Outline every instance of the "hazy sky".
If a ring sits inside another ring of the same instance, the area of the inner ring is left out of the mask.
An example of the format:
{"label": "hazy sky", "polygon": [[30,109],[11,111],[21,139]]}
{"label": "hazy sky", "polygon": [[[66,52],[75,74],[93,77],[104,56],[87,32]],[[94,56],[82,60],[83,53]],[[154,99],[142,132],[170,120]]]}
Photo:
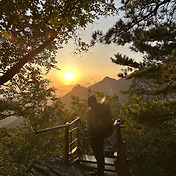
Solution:
{"label": "hazy sky", "polygon": [[[53,82],[52,85],[59,89],[61,94],[66,92],[70,90],[75,84],[80,84],[84,86],[88,86],[93,84],[98,81],[102,80],[106,76],[118,79],[117,75],[120,71],[120,66],[116,65],[111,62],[110,57],[114,57],[114,53],[115,54],[119,52],[127,55],[134,58],[141,59],[142,57],[141,55],[131,52],[128,48],[128,46],[122,47],[113,44],[107,45],[98,44],[92,48],[86,53],[74,55],[73,51],[75,47],[72,40],[67,44],[64,48],[58,51],[57,58],[58,62],[57,66],[61,69],[60,71],[56,70],[51,70],[47,77]],[[80,35],[85,41],[89,43],[91,39],[92,33],[96,30],[101,30],[105,32],[117,21],[118,17],[112,17],[102,18],[96,22],[87,26],[86,30],[79,31]],[[69,81],[65,81],[64,74],[69,72],[73,74],[74,76],[73,80]]]}

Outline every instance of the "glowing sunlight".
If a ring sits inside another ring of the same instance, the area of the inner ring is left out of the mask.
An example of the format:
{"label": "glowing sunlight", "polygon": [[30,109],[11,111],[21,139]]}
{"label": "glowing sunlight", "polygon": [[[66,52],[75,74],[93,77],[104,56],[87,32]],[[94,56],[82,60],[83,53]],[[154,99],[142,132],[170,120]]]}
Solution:
{"label": "glowing sunlight", "polygon": [[73,81],[75,76],[74,75],[74,74],[70,72],[66,72],[64,75],[64,78],[67,82],[68,83]]}

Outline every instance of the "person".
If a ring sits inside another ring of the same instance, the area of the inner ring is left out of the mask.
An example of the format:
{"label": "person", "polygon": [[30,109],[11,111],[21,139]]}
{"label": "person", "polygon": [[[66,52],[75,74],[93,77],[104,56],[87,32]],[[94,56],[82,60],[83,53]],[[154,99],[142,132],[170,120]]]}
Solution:
{"label": "person", "polygon": [[96,136],[98,135],[92,136],[89,132],[89,128],[90,130],[93,124],[94,126],[95,122],[95,118],[94,120],[91,116],[91,112],[93,108],[97,103],[97,101],[96,97],[92,95],[93,96],[89,96],[87,100],[88,109],[86,113],[86,123],[88,131],[89,139],[90,144],[94,154],[97,161],[97,170],[95,172],[91,172],[90,175],[99,176],[104,176],[104,169],[105,165],[104,156],[104,138],[100,136],[102,135]]}

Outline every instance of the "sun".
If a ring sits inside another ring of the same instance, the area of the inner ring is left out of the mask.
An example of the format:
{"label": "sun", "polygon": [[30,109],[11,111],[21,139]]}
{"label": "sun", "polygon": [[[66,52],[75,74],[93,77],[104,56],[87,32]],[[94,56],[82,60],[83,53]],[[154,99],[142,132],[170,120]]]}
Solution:
{"label": "sun", "polygon": [[64,75],[65,80],[69,82],[72,81],[73,81],[74,77],[74,74],[70,72],[66,72]]}

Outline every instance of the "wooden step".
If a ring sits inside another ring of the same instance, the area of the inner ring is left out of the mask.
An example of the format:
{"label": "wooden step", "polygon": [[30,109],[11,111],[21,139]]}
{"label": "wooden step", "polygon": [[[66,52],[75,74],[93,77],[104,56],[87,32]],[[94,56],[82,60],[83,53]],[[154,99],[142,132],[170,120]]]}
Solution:
{"label": "wooden step", "polygon": [[29,176],[59,176],[63,175],[63,173],[56,169],[52,166],[44,162],[41,162],[37,161],[33,163],[30,167],[26,175]]}
{"label": "wooden step", "polygon": [[[83,155],[79,157],[79,160],[82,165],[92,168],[97,168],[97,162],[95,158],[95,156],[91,155]],[[109,158],[105,157],[105,171],[112,172],[116,173],[116,169],[114,165],[114,161],[117,159],[113,158]]]}

